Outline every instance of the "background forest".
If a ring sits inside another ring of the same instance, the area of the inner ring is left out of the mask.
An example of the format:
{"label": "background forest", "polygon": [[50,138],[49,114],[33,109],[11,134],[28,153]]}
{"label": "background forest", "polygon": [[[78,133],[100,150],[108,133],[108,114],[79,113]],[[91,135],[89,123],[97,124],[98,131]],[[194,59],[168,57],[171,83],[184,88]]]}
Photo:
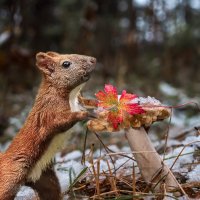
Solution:
{"label": "background forest", "polygon": [[[36,69],[35,64],[35,54],[40,51],[56,51],[62,53],[73,53],[90,55],[96,57],[98,61],[96,72],[95,85],[103,87],[102,84],[110,82],[115,84],[121,89],[125,87],[140,94],[151,95],[161,98],[159,87],[161,83],[167,83],[173,86],[184,90],[187,95],[194,97],[199,95],[200,81],[200,64],[199,60],[200,56],[200,2],[197,0],[172,0],[168,1],[162,0],[50,0],[32,0],[28,1],[24,0],[1,0],[0,5],[0,99],[0,103],[4,105],[0,108],[0,124],[4,125],[3,119],[11,115],[13,111],[9,104],[16,100],[10,94],[19,95],[32,90],[39,82],[39,74]],[[90,88],[93,92],[96,88]]]}

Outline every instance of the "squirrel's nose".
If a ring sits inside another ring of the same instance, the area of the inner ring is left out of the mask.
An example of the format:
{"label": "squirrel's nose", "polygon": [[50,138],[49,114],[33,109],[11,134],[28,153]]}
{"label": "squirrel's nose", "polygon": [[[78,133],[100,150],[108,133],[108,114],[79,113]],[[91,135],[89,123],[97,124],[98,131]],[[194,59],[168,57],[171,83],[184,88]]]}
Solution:
{"label": "squirrel's nose", "polygon": [[92,57],[91,58],[90,56],[89,61],[91,64],[95,64],[96,62],[96,58]]}

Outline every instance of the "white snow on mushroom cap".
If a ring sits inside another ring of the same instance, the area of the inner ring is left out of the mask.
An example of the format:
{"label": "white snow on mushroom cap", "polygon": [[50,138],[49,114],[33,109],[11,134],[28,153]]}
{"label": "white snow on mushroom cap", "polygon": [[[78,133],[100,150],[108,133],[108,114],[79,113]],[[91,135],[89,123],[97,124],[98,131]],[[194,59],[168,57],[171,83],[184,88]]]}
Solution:
{"label": "white snow on mushroom cap", "polygon": [[[130,103],[134,103],[145,104],[157,105],[161,105],[161,102],[154,97],[148,96],[146,97],[138,97],[130,101]],[[118,95],[118,101],[120,99],[121,95]]]}
{"label": "white snow on mushroom cap", "polygon": [[161,105],[161,102],[154,97],[153,97],[147,96],[149,97],[144,98],[146,97],[140,97],[136,98],[129,102],[132,103],[147,104],[156,105]]}

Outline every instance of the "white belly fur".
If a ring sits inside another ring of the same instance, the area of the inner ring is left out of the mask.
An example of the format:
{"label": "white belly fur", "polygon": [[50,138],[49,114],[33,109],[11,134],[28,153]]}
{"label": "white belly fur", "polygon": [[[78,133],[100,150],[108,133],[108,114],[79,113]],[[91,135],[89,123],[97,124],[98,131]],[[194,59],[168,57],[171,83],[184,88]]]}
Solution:
{"label": "white belly fur", "polygon": [[[70,137],[72,132],[73,132],[72,128],[66,131],[67,132],[60,133],[52,139],[52,140],[45,152],[40,159],[36,163],[29,173],[28,177],[28,181],[33,181],[33,182],[37,181],[40,177],[42,173],[42,171],[46,169],[46,168],[52,161],[54,157],[54,155],[62,149],[65,143],[65,141],[69,140]],[[80,111],[80,107],[78,103],[78,96],[80,93],[81,88],[85,85],[83,84],[82,84],[70,92],[69,100],[70,106],[72,112],[79,111]]]}

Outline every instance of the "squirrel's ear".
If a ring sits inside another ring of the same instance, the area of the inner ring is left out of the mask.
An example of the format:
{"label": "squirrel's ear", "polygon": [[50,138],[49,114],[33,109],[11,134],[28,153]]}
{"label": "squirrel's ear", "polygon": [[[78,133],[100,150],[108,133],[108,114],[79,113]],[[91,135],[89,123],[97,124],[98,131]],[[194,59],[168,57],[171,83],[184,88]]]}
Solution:
{"label": "squirrel's ear", "polygon": [[55,52],[51,51],[47,51],[49,52],[46,52],[46,54],[52,57],[60,56],[59,55],[59,54]]}
{"label": "squirrel's ear", "polygon": [[39,69],[45,74],[50,75],[55,71],[55,61],[48,55],[46,53],[40,52],[41,53],[37,53],[36,56],[36,64]]}

